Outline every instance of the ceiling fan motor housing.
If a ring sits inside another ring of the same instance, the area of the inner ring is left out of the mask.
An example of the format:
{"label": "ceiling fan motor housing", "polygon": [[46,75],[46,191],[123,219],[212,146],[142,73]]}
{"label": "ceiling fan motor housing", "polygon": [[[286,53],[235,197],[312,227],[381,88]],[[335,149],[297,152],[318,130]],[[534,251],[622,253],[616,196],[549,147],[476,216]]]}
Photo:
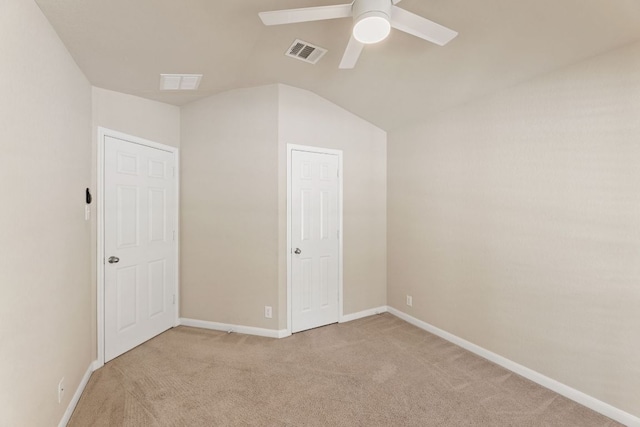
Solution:
{"label": "ceiling fan motor housing", "polygon": [[376,43],[384,39],[389,34],[392,2],[391,0],[355,0],[352,7],[352,13],[354,21],[354,29],[353,33],[356,39],[364,44]]}

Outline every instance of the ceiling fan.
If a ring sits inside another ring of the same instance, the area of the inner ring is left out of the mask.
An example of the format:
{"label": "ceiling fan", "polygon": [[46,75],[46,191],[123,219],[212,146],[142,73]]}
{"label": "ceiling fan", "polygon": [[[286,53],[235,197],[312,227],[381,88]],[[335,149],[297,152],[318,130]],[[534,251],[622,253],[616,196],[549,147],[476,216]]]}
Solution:
{"label": "ceiling fan", "polygon": [[392,27],[441,46],[446,44],[458,35],[458,33],[439,24],[395,6],[400,0],[356,0],[347,4],[270,11],[258,13],[264,25],[276,25],[352,17],[354,22],[353,31],[339,66],[342,69],[350,69],[354,67],[365,45],[380,42],[388,36]]}

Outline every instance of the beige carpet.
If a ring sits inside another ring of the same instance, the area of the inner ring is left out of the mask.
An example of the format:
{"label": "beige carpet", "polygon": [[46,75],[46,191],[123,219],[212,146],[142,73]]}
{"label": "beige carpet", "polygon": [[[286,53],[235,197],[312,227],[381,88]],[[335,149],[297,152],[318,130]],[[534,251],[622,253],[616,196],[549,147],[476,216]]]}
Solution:
{"label": "beige carpet", "polygon": [[280,340],[182,327],[172,329],[112,361],[93,374],[70,422],[70,426],[449,426],[611,426],[619,424],[441,339],[425,332],[389,314],[383,314],[343,324],[333,325],[308,331]]}

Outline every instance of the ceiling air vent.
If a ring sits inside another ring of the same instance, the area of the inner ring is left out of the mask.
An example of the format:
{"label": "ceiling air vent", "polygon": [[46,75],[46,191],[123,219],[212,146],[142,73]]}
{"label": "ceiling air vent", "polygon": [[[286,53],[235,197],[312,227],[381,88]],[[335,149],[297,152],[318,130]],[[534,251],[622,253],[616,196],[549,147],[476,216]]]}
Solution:
{"label": "ceiling air vent", "polygon": [[297,38],[285,53],[285,55],[294,58],[298,59],[311,64],[316,64],[318,61],[327,51],[326,49],[320,47],[298,39]]}
{"label": "ceiling air vent", "polygon": [[200,82],[202,78],[202,74],[161,74],[160,89],[163,90],[196,90],[199,86]]}

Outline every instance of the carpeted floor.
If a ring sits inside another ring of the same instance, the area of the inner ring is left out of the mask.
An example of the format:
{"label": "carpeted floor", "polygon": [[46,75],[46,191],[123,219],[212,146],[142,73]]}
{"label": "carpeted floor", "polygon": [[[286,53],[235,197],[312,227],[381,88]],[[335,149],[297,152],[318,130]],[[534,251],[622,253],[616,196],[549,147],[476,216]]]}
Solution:
{"label": "carpeted floor", "polygon": [[71,426],[428,426],[618,426],[615,422],[441,339],[423,331],[389,314],[383,314],[347,323],[333,325],[304,332],[280,340],[182,327],[172,329],[112,361],[93,374],[70,422]]}

